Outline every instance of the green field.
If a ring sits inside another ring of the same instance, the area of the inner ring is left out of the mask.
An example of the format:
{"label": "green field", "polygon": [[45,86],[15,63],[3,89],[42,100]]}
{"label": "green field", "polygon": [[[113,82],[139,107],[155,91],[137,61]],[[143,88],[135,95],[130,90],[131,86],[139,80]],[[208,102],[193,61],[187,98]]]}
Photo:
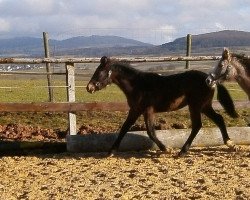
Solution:
{"label": "green field", "polygon": [[[27,78],[9,77],[3,76],[0,80],[0,102],[45,102],[49,100],[47,82],[46,77],[42,78],[38,77],[25,77]],[[104,102],[124,102],[126,101],[125,97],[118,87],[113,84],[109,86],[104,89],[93,94],[89,94],[86,90],[87,81],[76,77],[76,102],[89,102],[93,101]],[[54,98],[54,102],[63,102],[67,101],[66,84],[65,80],[61,77],[62,78],[54,78],[52,82]],[[225,83],[225,84],[234,100],[247,100],[247,96],[242,90],[236,83]]]}
{"label": "green field", "polygon": [[[45,102],[49,100],[47,84],[46,80],[39,79],[33,80],[12,80],[6,79],[8,80],[1,79],[0,82],[1,87],[0,88],[0,102]],[[89,94],[86,90],[87,81],[76,81],[76,101],[79,102],[102,101],[109,102],[115,101],[116,102],[121,102],[126,100],[122,92],[114,85],[109,86],[105,89],[93,94]],[[63,102],[67,101],[67,94],[65,85],[65,81],[59,80],[55,80],[57,81],[53,81],[54,89],[53,87],[54,101],[57,102]]]}

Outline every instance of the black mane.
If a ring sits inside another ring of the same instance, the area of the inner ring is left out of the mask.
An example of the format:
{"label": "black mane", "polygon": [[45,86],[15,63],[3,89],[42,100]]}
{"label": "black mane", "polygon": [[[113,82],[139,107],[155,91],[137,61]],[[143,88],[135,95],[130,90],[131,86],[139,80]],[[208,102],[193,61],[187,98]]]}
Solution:
{"label": "black mane", "polygon": [[111,64],[111,69],[115,71],[119,71],[119,74],[122,74],[120,75],[125,74],[130,76],[137,75],[146,73],[148,72],[145,72],[138,70],[131,66],[129,62],[114,62],[112,63]]}

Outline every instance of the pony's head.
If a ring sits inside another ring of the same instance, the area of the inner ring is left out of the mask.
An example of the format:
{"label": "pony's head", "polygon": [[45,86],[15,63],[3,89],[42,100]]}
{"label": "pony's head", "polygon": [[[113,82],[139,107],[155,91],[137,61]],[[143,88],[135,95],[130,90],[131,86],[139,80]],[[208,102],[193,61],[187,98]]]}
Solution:
{"label": "pony's head", "polygon": [[226,48],[225,47],[222,53],[222,56],[218,63],[212,70],[209,74],[206,80],[207,85],[211,87],[215,86],[216,83],[221,82],[232,79],[234,75],[234,69],[232,61],[232,57],[228,49]]}
{"label": "pony's head", "polygon": [[112,83],[111,77],[110,79],[112,73],[111,68],[111,63],[110,59],[105,56],[103,56],[100,61],[100,65],[97,68],[88,84],[86,88],[89,93],[93,93],[96,91],[100,90],[104,88],[108,85]]}

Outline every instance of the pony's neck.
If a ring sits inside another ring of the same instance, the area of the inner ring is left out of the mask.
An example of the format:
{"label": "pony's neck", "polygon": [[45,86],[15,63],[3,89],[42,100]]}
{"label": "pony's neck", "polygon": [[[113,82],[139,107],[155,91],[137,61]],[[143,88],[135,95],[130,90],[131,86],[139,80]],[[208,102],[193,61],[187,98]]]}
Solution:
{"label": "pony's neck", "polygon": [[249,78],[245,76],[244,77],[239,75],[236,77],[236,80],[240,87],[245,91],[248,96],[249,101],[250,99],[250,78]]}
{"label": "pony's neck", "polygon": [[250,101],[250,60],[241,55],[236,54],[232,54],[232,60],[231,62],[233,66],[234,71],[233,76],[233,77],[239,85],[245,92],[248,96],[248,97]]}
{"label": "pony's neck", "polygon": [[119,63],[115,64],[113,64],[111,68],[112,72],[112,82],[116,84],[124,93],[127,97],[132,91],[133,93],[133,84],[132,82],[138,71],[130,67],[125,64],[124,65]]}
{"label": "pony's neck", "polygon": [[232,59],[233,57],[234,61],[236,61],[240,63],[241,67],[243,67],[243,71],[246,73],[246,77],[247,75],[250,79],[250,58],[245,56],[246,55],[240,54],[232,54]]}
{"label": "pony's neck", "polygon": [[235,58],[234,67],[236,71],[236,74],[235,72],[234,77],[236,81],[239,85],[246,93],[248,95],[249,101],[250,99],[250,77],[247,75],[246,68],[236,59]]}

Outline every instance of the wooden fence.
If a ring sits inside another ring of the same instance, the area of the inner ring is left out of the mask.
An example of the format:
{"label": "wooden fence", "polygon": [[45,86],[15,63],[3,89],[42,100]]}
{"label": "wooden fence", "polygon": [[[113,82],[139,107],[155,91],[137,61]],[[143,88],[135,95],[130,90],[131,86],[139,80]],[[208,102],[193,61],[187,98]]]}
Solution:
{"label": "wooden fence", "polygon": [[[99,63],[100,58],[0,58],[0,64],[37,64],[46,63],[44,64],[53,63],[64,63],[66,71],[65,73],[56,73],[48,72],[44,73],[38,72],[24,72],[29,74],[56,75],[65,75],[66,77],[67,98],[67,102],[60,103],[56,102],[50,102],[28,103],[0,103],[0,111],[5,112],[65,112],[69,112],[69,129],[70,135],[74,135],[77,133],[76,126],[76,115],[73,113],[77,111],[94,110],[101,110],[124,111],[128,109],[127,103],[94,103],[96,102],[88,103],[75,103],[75,63]],[[221,56],[183,56],[175,57],[169,56],[167,57],[153,57],[119,58],[115,58],[118,60],[134,62],[154,62],[177,61],[199,61],[218,60]],[[17,74],[23,74],[23,72],[2,72],[0,73]],[[244,107],[249,107],[249,103],[240,103],[239,106]]]}

